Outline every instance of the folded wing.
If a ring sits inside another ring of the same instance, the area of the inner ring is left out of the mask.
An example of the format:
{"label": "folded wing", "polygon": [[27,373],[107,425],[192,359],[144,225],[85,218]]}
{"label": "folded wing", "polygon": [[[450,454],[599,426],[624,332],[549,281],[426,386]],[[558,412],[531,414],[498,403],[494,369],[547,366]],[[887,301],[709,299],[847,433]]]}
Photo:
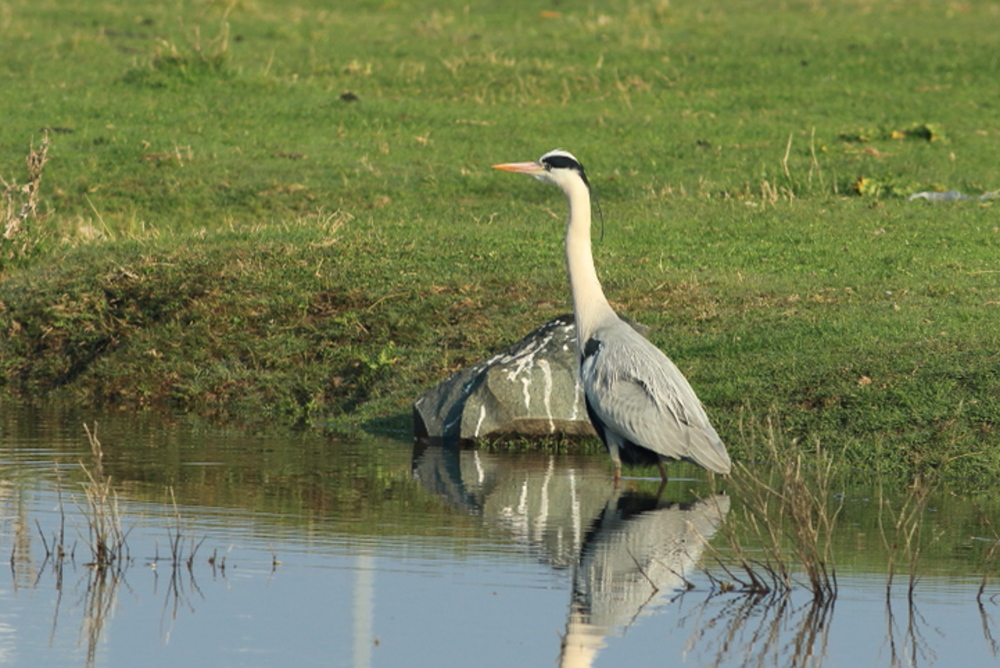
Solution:
{"label": "folded wing", "polygon": [[597,329],[585,345],[581,368],[582,384],[591,408],[607,429],[615,432],[625,440],[668,458],[689,460],[713,472],[725,474],[731,470],[731,461],[721,440],[711,425],[701,404],[687,380],[673,362],[655,346],[622,321]]}

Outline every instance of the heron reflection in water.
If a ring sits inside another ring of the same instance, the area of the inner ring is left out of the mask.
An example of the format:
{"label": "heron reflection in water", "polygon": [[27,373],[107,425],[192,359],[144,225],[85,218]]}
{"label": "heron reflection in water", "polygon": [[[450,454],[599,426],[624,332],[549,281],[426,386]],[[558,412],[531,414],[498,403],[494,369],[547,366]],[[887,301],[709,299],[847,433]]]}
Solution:
{"label": "heron reflection in water", "polygon": [[414,451],[413,474],[430,490],[500,530],[559,570],[572,570],[573,576],[567,623],[561,649],[561,666],[574,668],[591,665],[609,635],[617,635],[683,589],[709,541],[729,511],[729,497],[719,494],[697,499],[687,493],[682,501],[665,499],[662,494],[621,488],[606,476],[604,466],[593,459],[536,455],[497,455],[476,450],[418,445]]}
{"label": "heron reflection in water", "polygon": [[619,633],[687,587],[687,579],[696,568],[707,542],[714,534],[729,510],[729,497],[719,494],[689,503],[664,502],[653,496],[627,492],[609,500],[604,510],[594,522],[582,546],[578,563],[574,570],[572,595],[566,631],[562,644],[560,665],[564,668],[581,668],[592,665],[607,636]]}

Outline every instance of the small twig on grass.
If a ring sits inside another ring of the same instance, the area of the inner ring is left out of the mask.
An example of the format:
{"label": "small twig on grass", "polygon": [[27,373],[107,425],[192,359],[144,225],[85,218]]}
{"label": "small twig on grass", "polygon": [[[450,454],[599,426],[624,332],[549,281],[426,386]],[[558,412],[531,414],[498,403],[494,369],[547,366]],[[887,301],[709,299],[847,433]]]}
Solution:
{"label": "small twig on grass", "polygon": [[810,134],[810,152],[811,160],[810,169],[808,175],[808,183],[810,187],[812,184],[814,173],[818,174],[820,181],[820,187],[823,187],[822,168],[817,158],[815,143],[815,127],[812,127]]}
{"label": "small twig on grass", "polygon": [[792,184],[792,179],[788,165],[788,162],[793,139],[793,133],[790,132],[782,162],[783,172],[788,180],[790,187]]}

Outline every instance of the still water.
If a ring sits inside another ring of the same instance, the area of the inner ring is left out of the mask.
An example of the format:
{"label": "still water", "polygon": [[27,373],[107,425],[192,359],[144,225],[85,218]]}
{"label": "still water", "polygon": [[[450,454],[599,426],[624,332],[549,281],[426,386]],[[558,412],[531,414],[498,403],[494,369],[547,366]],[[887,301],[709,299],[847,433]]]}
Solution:
{"label": "still water", "polygon": [[[0,420],[0,553],[10,566],[0,572],[0,666],[341,666],[476,667],[504,666],[978,666],[999,664],[1000,588],[984,580],[984,556],[990,545],[982,509],[947,492],[927,506],[919,580],[910,598],[904,571],[887,597],[885,533],[877,533],[876,494],[868,488],[845,489],[835,544],[839,594],[833,602],[816,603],[805,586],[786,595],[756,596],[727,589],[725,523],[741,508],[739,496],[712,489],[693,468],[659,493],[656,480],[631,479],[615,490],[604,457],[493,453],[415,446],[406,436],[341,439],[312,434],[252,435],[170,419],[64,411],[5,410]],[[124,539],[122,560],[103,572],[92,566],[90,522],[84,484],[97,466],[83,425],[96,426],[103,453],[101,468],[115,491]]]}

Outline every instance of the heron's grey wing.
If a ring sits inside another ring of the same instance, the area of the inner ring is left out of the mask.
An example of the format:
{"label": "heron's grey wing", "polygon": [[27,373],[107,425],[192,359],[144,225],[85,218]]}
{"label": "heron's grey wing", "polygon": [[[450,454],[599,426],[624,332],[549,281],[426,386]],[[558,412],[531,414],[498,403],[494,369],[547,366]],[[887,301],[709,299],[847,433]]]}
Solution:
{"label": "heron's grey wing", "polygon": [[691,460],[707,469],[720,473],[728,473],[731,467],[729,456],[689,383],[673,362],[657,348],[627,325],[623,323],[598,329],[585,344],[581,372],[584,390],[593,410],[606,426],[631,442],[670,458]]}

